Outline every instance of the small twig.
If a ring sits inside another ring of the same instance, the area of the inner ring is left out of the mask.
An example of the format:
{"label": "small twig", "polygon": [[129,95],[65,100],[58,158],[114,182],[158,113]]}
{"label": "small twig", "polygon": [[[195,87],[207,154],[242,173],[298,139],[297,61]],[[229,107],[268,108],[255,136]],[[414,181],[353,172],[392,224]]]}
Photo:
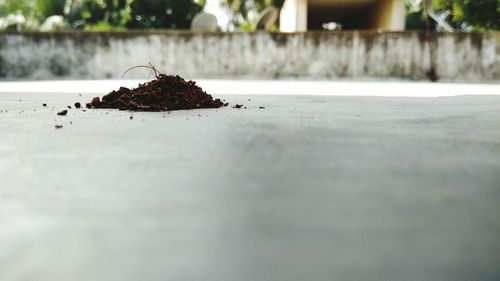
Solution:
{"label": "small twig", "polygon": [[140,65],[134,66],[128,69],[122,74],[121,78],[122,78],[129,72],[134,69],[139,68],[147,68],[154,72],[156,77],[158,77],[161,72],[156,69],[150,62],[149,65]]}

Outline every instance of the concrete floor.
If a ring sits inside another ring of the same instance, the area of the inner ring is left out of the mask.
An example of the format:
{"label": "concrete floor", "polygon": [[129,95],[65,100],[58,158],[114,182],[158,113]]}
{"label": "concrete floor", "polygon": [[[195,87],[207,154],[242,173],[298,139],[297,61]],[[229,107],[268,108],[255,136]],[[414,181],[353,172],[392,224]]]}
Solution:
{"label": "concrete floor", "polygon": [[[92,95],[72,93],[5,93],[0,94],[0,280],[72,281],[237,280],[249,281],[358,280],[500,280],[500,96],[467,96],[438,98],[242,95],[222,96],[232,103],[243,103],[248,109],[201,110],[166,113],[133,113],[116,111],[72,110],[64,117],[56,116],[56,112],[77,101],[88,102]],[[54,129],[55,124],[64,125],[63,129]]]}

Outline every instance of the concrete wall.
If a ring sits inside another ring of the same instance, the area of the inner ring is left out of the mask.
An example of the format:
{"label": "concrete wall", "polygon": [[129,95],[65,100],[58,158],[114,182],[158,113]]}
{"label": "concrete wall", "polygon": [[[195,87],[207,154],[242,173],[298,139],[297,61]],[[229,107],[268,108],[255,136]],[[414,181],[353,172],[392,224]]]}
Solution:
{"label": "concrete wall", "polygon": [[[159,70],[169,73],[178,73],[189,78],[204,77],[226,77],[245,76],[266,78],[285,77],[342,78],[364,78],[368,77],[426,79],[431,64],[429,46],[423,34],[410,32],[396,33],[354,32],[283,33],[200,33],[178,32],[150,33],[138,32],[116,33],[0,33],[0,76],[6,79],[42,79],[69,78],[88,79],[119,78],[124,71],[132,66],[153,63]],[[433,64],[440,79],[448,81],[498,81],[500,77],[500,33],[461,33],[435,34],[432,49]],[[133,70],[128,78],[142,78],[148,75],[146,70]]]}

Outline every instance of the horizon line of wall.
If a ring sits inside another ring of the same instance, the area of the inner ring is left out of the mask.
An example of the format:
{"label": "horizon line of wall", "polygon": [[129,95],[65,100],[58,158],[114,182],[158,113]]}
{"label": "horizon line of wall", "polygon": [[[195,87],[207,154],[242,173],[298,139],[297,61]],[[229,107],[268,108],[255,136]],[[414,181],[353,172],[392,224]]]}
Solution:
{"label": "horizon line of wall", "polygon": [[[434,33],[430,42],[422,32],[394,32],[384,33],[364,31],[338,32],[270,33],[265,32],[247,33],[145,32],[100,32],[0,33],[0,79],[99,79],[120,78],[124,71],[133,66],[151,63],[164,72],[175,73],[188,78],[221,78],[250,77],[268,79],[284,77],[324,79],[337,79],[341,78],[356,79],[375,78],[380,79],[397,78],[419,80],[434,76],[442,81],[500,82],[500,32],[476,33]],[[135,71],[128,74],[128,78],[147,78],[148,71]]]}

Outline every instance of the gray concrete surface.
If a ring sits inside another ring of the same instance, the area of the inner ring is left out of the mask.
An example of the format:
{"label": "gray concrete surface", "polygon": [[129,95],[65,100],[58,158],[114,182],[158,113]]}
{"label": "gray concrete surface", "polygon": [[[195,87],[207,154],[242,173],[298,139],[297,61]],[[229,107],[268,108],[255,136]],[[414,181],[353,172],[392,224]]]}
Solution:
{"label": "gray concrete surface", "polygon": [[[92,95],[53,93],[0,93],[0,280],[74,281],[197,280],[289,281],[318,280],[500,280],[500,96],[468,96],[435,98],[241,95],[224,96],[230,103],[243,103],[249,109],[237,110],[232,108],[164,113],[133,113],[116,111],[70,110],[67,117],[56,116],[56,112],[77,101],[87,102]],[[56,131],[55,124],[65,127]]]}

